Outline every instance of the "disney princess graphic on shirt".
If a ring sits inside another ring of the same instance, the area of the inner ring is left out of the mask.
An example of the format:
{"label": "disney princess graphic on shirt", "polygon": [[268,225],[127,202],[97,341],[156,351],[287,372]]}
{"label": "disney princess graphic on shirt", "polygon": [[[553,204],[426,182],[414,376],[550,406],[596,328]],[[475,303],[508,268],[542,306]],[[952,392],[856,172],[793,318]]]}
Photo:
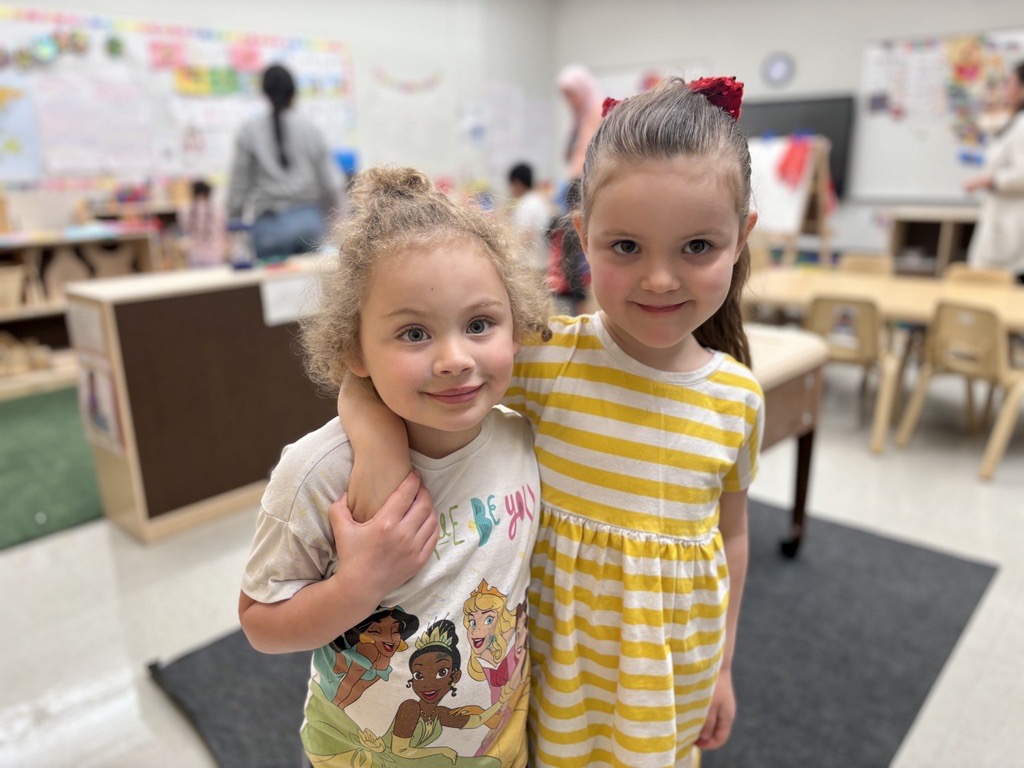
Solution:
{"label": "disney princess graphic on shirt", "polygon": [[[454,749],[444,746],[432,746],[441,736],[444,728],[470,729],[485,725],[494,728],[501,719],[501,711],[511,694],[511,689],[505,690],[487,710],[473,705],[455,708],[443,705],[442,700],[447,696],[455,697],[462,670],[455,624],[449,620],[443,619],[432,624],[416,643],[416,649],[409,658],[410,679],[407,684],[417,696],[400,704],[394,720],[382,740],[397,757],[416,760],[417,767],[459,765],[477,768],[499,768],[500,760],[488,757],[462,758]],[[440,758],[445,762],[437,762],[431,758]]]}
{"label": "disney princess graphic on shirt", "polygon": [[419,629],[419,619],[396,606],[391,608],[379,607],[377,611],[339,637],[325,649],[320,649],[317,653],[334,652],[335,658],[326,664],[333,669],[333,674],[321,676],[319,683],[326,697],[343,710],[358,700],[364,692],[379,680],[387,681],[392,671],[391,660],[395,654],[408,648],[405,641]]}
{"label": "disney princess graphic on shirt", "polygon": [[[520,718],[524,728],[527,715],[527,678],[528,658],[526,650],[527,626],[527,608],[525,600],[512,611],[508,609],[507,596],[483,579],[463,605],[463,623],[466,629],[470,647],[470,657],[466,665],[470,678],[488,683],[492,704],[504,695],[509,699],[509,706],[503,710],[500,720],[485,738],[478,751],[478,755],[492,755],[501,758],[501,748],[495,741],[513,718]],[[502,693],[507,689],[511,694]]]}

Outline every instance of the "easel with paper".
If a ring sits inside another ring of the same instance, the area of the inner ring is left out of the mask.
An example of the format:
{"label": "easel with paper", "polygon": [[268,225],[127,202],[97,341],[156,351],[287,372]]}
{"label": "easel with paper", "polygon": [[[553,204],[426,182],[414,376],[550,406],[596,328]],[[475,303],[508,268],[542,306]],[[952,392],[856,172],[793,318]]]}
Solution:
{"label": "easel with paper", "polygon": [[831,265],[829,242],[831,233],[826,222],[833,196],[829,168],[830,141],[822,136],[794,136],[749,139],[751,162],[752,205],[758,214],[758,222],[750,237],[769,247],[782,247],[784,265],[794,265],[796,260],[800,235],[815,235],[818,239],[819,265]]}

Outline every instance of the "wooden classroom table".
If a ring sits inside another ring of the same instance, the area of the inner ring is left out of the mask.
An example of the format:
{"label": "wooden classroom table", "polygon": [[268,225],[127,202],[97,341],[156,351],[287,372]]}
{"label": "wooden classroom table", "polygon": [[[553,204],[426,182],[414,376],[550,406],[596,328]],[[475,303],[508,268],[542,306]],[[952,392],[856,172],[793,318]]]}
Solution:
{"label": "wooden classroom table", "polygon": [[335,398],[319,396],[305,373],[299,352],[297,311],[314,283],[315,258],[302,256],[275,267],[234,271],[229,266],[78,281],[67,286],[69,332],[79,359],[79,400],[85,434],[91,444],[102,505],[106,517],[145,542],[257,502],[284,446],[328,421],[336,411]]}
{"label": "wooden classroom table", "polygon": [[766,407],[762,451],[770,448],[784,439],[797,438],[797,462],[794,499],[789,536],[780,543],[781,552],[787,557],[795,556],[800,545],[805,524],[805,513],[815,428],[818,420],[823,387],[823,369],[828,357],[828,346],[818,335],[795,328],[782,328],[751,323],[746,325],[752,356],[752,370],[764,390]]}
{"label": "wooden classroom table", "polygon": [[1009,332],[1024,333],[1024,286],[1018,284],[1008,285],[967,282],[920,276],[867,274],[815,268],[781,266],[756,271],[750,276],[744,296],[745,304],[805,311],[816,296],[860,298],[872,299],[877,303],[884,319],[891,323],[901,322],[921,326],[929,325],[939,300],[947,299],[977,305],[994,310],[1001,318]]}

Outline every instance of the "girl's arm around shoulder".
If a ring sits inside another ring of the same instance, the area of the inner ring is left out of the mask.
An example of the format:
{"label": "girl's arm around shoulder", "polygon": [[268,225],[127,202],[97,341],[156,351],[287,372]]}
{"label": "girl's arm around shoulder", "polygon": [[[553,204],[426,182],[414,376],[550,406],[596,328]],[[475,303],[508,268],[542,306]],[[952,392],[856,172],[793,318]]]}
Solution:
{"label": "girl's arm around shoulder", "polygon": [[239,618],[245,634],[255,649],[267,653],[282,653],[311,650],[327,644],[373,612],[384,598],[418,572],[430,557],[439,535],[432,504],[417,476],[411,473],[373,519],[365,523],[354,522],[345,496],[330,507],[330,520],[338,555],[338,568],[331,576],[303,587],[290,598],[272,603],[257,602],[243,591],[239,599]]}
{"label": "girl's arm around shoulder", "polygon": [[349,482],[348,494],[353,515],[357,521],[366,521],[387,502],[388,498],[412,469],[409,453],[408,435],[403,421],[386,406],[363,380],[348,375],[341,386],[337,404],[339,417],[351,444],[354,454],[354,461]]}

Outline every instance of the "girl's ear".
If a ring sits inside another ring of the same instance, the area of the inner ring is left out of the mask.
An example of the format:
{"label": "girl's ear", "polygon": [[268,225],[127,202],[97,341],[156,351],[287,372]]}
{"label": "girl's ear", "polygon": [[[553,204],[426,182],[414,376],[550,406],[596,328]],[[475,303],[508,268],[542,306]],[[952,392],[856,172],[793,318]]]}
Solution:
{"label": "girl's ear", "polygon": [[745,226],[741,234],[734,257],[734,264],[738,259],[741,253],[750,233],[756,225],[758,218],[758,213],[753,210],[749,210],[748,217]]}
{"label": "girl's ear", "polygon": [[364,379],[369,377],[369,371],[363,363],[361,359],[358,359],[347,362],[346,366],[352,374],[359,378],[363,378]]}

